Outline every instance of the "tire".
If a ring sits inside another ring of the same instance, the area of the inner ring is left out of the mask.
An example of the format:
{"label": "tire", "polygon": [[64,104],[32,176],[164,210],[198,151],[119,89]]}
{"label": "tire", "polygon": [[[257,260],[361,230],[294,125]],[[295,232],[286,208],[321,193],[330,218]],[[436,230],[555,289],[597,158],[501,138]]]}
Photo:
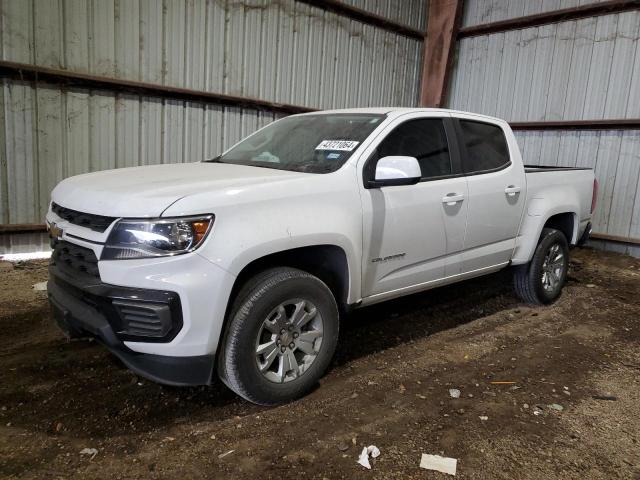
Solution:
{"label": "tire", "polygon": [[230,312],[229,322],[218,359],[218,372],[221,379],[231,390],[250,402],[268,406],[286,403],[303,396],[313,389],[330,364],[337,344],[339,327],[339,314],[335,298],[326,284],[316,277],[306,272],[291,268],[276,268],[265,271],[249,280],[239,293]]}
{"label": "tire", "polygon": [[[558,230],[550,228],[544,228],[532,259],[528,264],[516,267],[514,273],[514,284],[517,295],[525,302],[539,305],[552,303],[559,297],[567,278],[569,254],[568,242],[564,234]],[[549,263],[549,259],[556,260],[554,267]],[[559,260],[558,254],[563,255]],[[552,280],[557,278],[556,283]],[[559,268],[554,268],[556,264]]]}

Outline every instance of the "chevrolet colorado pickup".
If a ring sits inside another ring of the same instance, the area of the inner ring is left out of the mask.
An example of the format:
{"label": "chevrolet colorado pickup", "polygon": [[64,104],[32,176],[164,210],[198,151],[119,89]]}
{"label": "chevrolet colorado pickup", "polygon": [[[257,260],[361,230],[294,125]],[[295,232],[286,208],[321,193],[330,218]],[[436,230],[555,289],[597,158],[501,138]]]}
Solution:
{"label": "chevrolet colorado pickup", "polygon": [[567,275],[569,247],[587,239],[598,186],[590,169],[524,167],[514,135],[506,121],[480,115],[440,109],[371,108],[329,111],[290,116],[264,127],[214,159],[196,163],[147,166],[91,173],[66,179],[55,187],[47,217],[53,251],[47,292],[55,319],[69,336],[94,336],[135,372],[154,381],[171,385],[210,385],[216,373],[231,390],[254,403],[270,405],[286,402],[308,393],[328,367],[337,346],[340,314],[349,310],[511,267],[517,294],[528,303],[545,305],[559,296]]}

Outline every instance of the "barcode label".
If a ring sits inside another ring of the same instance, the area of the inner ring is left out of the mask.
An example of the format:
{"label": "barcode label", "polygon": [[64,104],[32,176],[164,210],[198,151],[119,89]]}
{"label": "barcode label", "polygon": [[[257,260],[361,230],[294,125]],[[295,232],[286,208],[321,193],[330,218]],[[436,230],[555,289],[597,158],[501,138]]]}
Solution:
{"label": "barcode label", "polygon": [[352,151],[360,143],[357,141],[333,140],[323,140],[316,148],[316,150],[331,150],[348,151]]}

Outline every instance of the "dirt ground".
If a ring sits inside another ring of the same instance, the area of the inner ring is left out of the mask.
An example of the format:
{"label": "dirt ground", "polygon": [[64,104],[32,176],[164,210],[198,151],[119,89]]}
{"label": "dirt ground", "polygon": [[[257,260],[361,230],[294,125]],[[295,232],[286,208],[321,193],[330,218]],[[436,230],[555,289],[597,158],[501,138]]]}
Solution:
{"label": "dirt ground", "polygon": [[[219,383],[207,388],[168,388],[148,382],[127,371],[101,346],[86,340],[67,342],[49,317],[45,293],[32,290],[32,285],[47,278],[45,262],[0,266],[0,478],[203,478],[432,479],[452,477],[418,468],[422,452],[458,458],[457,478],[468,479],[583,479],[640,478],[640,259],[582,249],[574,250],[569,282],[560,300],[553,306],[533,309],[520,303],[512,293],[509,271],[357,311],[344,319],[336,361],[317,389],[306,398],[280,408],[257,407],[238,398]],[[356,463],[361,448],[373,444],[382,451],[369,472]],[[97,448],[97,455],[80,454],[84,448]],[[461,398],[450,398],[451,388],[460,389]]]}

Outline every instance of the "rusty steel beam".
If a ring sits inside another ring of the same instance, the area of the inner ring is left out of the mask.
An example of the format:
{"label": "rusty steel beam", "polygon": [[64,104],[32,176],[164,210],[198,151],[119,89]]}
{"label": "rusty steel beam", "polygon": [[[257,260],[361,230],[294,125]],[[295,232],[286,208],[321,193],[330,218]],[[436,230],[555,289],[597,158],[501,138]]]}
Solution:
{"label": "rusty steel beam", "polygon": [[446,96],[456,43],[456,36],[461,21],[463,5],[462,0],[440,0],[429,2],[428,13],[428,26],[424,44],[422,72],[420,90],[420,106],[427,107],[442,107],[446,100]]}
{"label": "rusty steel beam", "polygon": [[640,9],[640,0],[610,0],[603,2],[590,4],[531,15],[484,24],[461,28],[458,32],[458,38],[463,38],[496,33],[513,30],[535,27],[548,24],[582,19],[596,16],[605,15]]}
{"label": "rusty steel beam", "polygon": [[390,20],[384,17],[377,15],[356,7],[351,6],[336,0],[295,0],[324,10],[331,11],[338,14],[366,24],[381,28],[395,33],[419,40],[423,40],[425,33],[421,31],[405,25]]}
{"label": "rusty steel beam", "polygon": [[47,229],[45,224],[0,224],[0,234],[7,233],[29,233],[46,232]]}
{"label": "rusty steel beam", "polygon": [[580,120],[558,121],[513,122],[509,123],[513,130],[636,130],[640,129],[640,119],[610,119],[608,120]]}
{"label": "rusty steel beam", "polygon": [[611,235],[607,234],[591,233],[590,238],[597,240],[609,241],[618,243],[622,243],[632,245],[640,245],[640,239],[636,238],[621,236]]}
{"label": "rusty steel beam", "polygon": [[215,104],[234,107],[264,110],[288,114],[303,113],[315,110],[310,108],[301,106],[274,102],[248,97],[237,96],[203,91],[117,78],[100,76],[64,70],[6,61],[0,61],[0,77],[6,77],[24,81],[30,81],[61,85],[67,88],[81,88],[93,90],[100,90],[167,99],[173,99],[208,104]]}

